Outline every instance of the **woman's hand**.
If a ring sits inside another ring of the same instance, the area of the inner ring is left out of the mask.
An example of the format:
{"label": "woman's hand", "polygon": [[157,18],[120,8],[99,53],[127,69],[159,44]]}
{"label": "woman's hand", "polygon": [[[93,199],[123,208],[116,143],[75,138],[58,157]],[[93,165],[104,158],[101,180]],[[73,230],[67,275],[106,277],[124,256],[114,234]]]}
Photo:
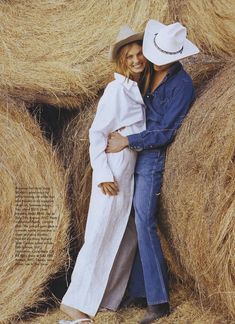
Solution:
{"label": "woman's hand", "polygon": [[118,190],[118,185],[116,181],[112,182],[104,182],[99,184],[98,187],[100,187],[103,194],[111,196],[114,196],[118,194],[119,188]]}
{"label": "woman's hand", "polygon": [[110,134],[108,138],[108,143],[105,152],[108,153],[116,153],[122,150],[126,147],[127,147],[129,143],[127,137],[123,136],[119,133],[118,132],[114,132]]}

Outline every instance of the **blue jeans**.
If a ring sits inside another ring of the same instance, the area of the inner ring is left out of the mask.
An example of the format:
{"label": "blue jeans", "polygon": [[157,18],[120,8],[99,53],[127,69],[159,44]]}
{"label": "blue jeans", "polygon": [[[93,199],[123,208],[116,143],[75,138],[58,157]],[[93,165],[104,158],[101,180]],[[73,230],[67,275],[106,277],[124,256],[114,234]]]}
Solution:
{"label": "blue jeans", "polygon": [[139,250],[137,252],[128,285],[128,292],[130,296],[137,297],[146,297],[149,305],[164,303],[169,301],[168,283],[166,266],[161,247],[160,241],[156,231],[157,223],[157,216],[159,197],[162,180],[164,166],[165,154],[161,151],[155,150],[153,151],[142,151],[138,156],[135,172],[135,188],[133,204],[135,211],[135,220],[137,232]]}

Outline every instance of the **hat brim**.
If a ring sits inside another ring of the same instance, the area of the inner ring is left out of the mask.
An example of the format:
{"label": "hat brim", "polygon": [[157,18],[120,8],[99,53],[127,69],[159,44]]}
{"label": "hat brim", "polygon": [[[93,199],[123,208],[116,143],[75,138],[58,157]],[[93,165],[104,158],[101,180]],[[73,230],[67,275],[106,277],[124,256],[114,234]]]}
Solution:
{"label": "hat brim", "polygon": [[116,43],[110,47],[109,56],[109,60],[111,61],[115,61],[117,54],[120,48],[123,46],[136,41],[143,40],[144,33],[142,31],[141,33],[137,33],[126,38]]}
{"label": "hat brim", "polygon": [[153,40],[153,35],[159,32],[165,25],[159,22],[153,20],[152,19],[146,27],[146,30],[144,35],[143,44],[143,53],[146,58],[152,63],[160,66],[163,65],[180,60],[189,56],[199,53],[199,49],[192,42],[187,39],[185,41],[183,49],[181,53],[175,54],[169,54],[161,52],[160,50],[155,47]]}

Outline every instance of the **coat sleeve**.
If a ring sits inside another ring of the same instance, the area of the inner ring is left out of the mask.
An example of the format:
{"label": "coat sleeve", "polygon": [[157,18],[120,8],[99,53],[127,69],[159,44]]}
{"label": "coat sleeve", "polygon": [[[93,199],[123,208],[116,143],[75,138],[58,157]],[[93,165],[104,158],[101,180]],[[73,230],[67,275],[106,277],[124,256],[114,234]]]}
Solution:
{"label": "coat sleeve", "polygon": [[114,180],[113,174],[108,162],[107,153],[106,155],[105,151],[107,144],[108,135],[114,130],[117,123],[117,108],[118,103],[115,99],[118,95],[119,90],[115,85],[109,84],[106,88],[103,95],[99,101],[96,114],[90,129],[89,130],[89,137],[90,145],[89,149],[91,165],[93,170],[93,180],[97,186],[101,183],[106,182],[113,182]]}
{"label": "coat sleeve", "polygon": [[150,130],[146,130],[138,134],[129,135],[128,138],[130,148],[138,151],[147,149],[158,148],[168,145],[173,139],[175,135],[177,130],[180,126],[182,124],[183,120],[192,104],[195,99],[195,95],[193,86],[189,83],[185,83],[181,88],[176,89],[175,93],[171,99],[168,110],[165,114],[160,124],[154,129]]}

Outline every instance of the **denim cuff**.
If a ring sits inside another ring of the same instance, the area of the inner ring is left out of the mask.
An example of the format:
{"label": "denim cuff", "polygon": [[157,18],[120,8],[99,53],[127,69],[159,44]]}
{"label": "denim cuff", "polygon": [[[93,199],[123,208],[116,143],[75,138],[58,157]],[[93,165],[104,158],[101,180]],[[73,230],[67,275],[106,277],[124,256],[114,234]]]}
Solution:
{"label": "denim cuff", "polygon": [[132,134],[134,135],[129,135],[127,136],[129,144],[129,148],[136,151],[142,151],[144,148],[144,144],[143,139],[140,134]]}

